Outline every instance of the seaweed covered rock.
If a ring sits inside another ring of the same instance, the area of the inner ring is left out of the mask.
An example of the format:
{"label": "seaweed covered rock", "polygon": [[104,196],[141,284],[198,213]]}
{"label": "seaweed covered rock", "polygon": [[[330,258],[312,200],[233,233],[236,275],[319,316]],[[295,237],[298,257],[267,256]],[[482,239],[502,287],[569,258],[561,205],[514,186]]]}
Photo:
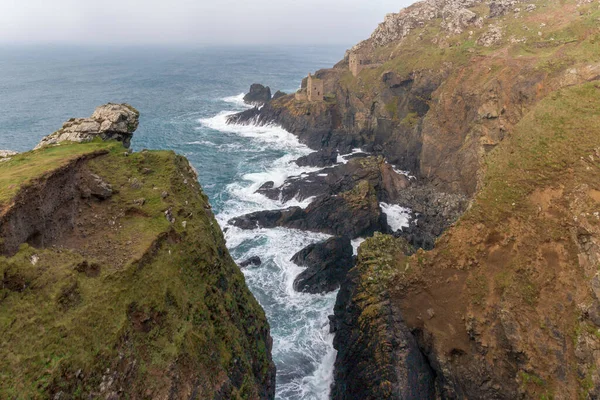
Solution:
{"label": "seaweed covered rock", "polygon": [[134,108],[127,104],[115,104],[109,103],[105,105],[99,106],[89,118],[73,118],[63,124],[62,128],[56,132],[43,138],[36,148],[68,141],[73,142],[88,142],[98,138],[105,140],[116,140],[122,142],[125,147],[129,147],[131,138],[139,124],[139,112]]}

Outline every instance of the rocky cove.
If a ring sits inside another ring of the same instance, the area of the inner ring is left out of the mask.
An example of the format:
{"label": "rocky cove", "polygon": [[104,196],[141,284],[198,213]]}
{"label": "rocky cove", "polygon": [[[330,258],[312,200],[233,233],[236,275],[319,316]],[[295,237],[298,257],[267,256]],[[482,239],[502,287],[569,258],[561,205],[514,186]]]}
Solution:
{"label": "rocky cove", "polygon": [[[590,46],[596,46],[598,2],[502,2],[422,1],[388,17],[369,38],[350,49],[340,63],[307,76],[297,93],[271,99],[263,96],[256,107],[228,117],[229,125],[282,126],[315,152],[295,161],[298,166],[311,166],[318,170],[262,185],[256,193],[280,201],[306,200],[306,206],[252,212],[228,221],[231,225],[247,230],[281,227],[326,233],[335,238],[306,248],[292,259],[307,268],[295,281],[296,290],[315,292],[340,288],[330,326],[337,352],[331,397],[336,399],[481,398],[596,398],[598,391],[598,365],[595,313],[597,272],[589,267],[597,258],[595,229],[590,229],[595,189],[598,111],[583,104],[597,95],[600,62]],[[410,225],[397,230],[390,227],[390,205],[411,212]],[[368,237],[352,262],[347,257],[350,240]],[[252,90],[264,94],[264,87],[255,83]]]}
{"label": "rocky cove", "polygon": [[[231,98],[220,92],[207,94],[205,114],[182,112],[146,146],[168,145],[191,158],[198,147],[205,151],[197,172],[185,158],[172,152],[136,149],[140,112],[128,104],[105,104],[87,118],[71,119],[29,152],[0,151],[0,398],[97,398],[468,399],[593,399],[600,396],[600,229],[600,102],[600,9],[598,1],[499,1],[425,0],[388,16],[369,38],[351,48],[337,65],[309,74],[292,95],[255,83],[248,94]],[[200,90],[186,92],[170,81],[176,92],[171,102],[198,98]],[[177,127],[188,117],[196,123],[185,136]],[[218,191],[213,174],[230,178]]]}

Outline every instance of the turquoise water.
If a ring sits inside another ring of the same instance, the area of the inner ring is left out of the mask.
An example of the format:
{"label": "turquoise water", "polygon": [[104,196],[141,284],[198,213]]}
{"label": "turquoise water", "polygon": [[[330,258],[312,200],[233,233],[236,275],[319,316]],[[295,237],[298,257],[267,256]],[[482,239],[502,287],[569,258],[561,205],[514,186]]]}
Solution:
{"label": "turquoise water", "polygon": [[161,49],[157,48],[111,49],[0,47],[0,149],[23,151],[33,148],[42,137],[58,129],[68,118],[90,116],[96,106],[108,102],[128,102],[141,111],[140,126],[132,141],[133,149],[171,149],[188,157],[199,173],[201,184],[210,198],[219,223],[225,228],[229,248],[237,262],[255,254],[262,258],[263,266],[244,271],[248,285],[264,308],[270,321],[274,343],[273,355],[277,366],[277,399],[324,399],[328,396],[335,353],[331,345],[327,316],[332,313],[336,293],[321,296],[295,293],[292,288],[293,279],[303,270],[289,261],[292,255],[307,245],[327,236],[282,229],[243,231],[227,226],[226,221],[231,217],[266,208],[280,208],[299,203],[280,204],[253,193],[265,181],[283,182],[286,177],[310,170],[297,168],[290,161],[311,151],[296,141],[294,136],[277,127],[257,127],[225,126],[226,114],[244,109],[240,96],[254,81],[270,85],[272,90],[295,91],[308,72],[331,66],[343,57],[345,48],[331,47]]}

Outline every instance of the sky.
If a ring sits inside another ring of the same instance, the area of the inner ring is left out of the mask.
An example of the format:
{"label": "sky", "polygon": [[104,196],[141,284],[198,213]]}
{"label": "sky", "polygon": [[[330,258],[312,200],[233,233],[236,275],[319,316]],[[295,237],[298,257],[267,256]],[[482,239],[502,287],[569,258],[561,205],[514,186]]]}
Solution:
{"label": "sky", "polygon": [[387,13],[396,12],[414,1],[407,0],[66,0],[0,0],[0,43],[17,44],[25,43],[137,45],[159,44],[206,45],[281,44],[351,44],[367,38]]}

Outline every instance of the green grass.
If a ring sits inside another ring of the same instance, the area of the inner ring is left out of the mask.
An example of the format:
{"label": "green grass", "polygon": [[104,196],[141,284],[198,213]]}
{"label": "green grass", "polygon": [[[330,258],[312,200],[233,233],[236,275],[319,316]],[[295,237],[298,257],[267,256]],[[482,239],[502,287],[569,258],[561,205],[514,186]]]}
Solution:
{"label": "green grass", "polygon": [[[94,204],[90,215],[104,211],[116,219],[115,225],[104,222],[95,226],[97,230],[81,247],[36,249],[23,244],[15,257],[0,257],[0,275],[5,282],[0,291],[0,398],[46,399],[60,390],[81,399],[98,390],[106,369],[124,368],[135,360],[136,366],[127,378],[127,395],[133,397],[147,396],[154,397],[167,392],[172,371],[188,381],[218,382],[237,372],[245,379],[232,385],[232,398],[255,397],[260,380],[265,378],[271,360],[263,340],[268,326],[264,313],[245,285],[243,276],[228,254],[221,231],[209,208],[208,199],[202,192],[185,159],[170,152],[142,152],[125,156],[121,145],[113,143],[91,143],[59,146],[21,155],[2,168],[12,177],[10,181],[26,183],[82,154],[103,149],[109,152],[88,162],[87,167],[112,185],[115,195],[101,204]],[[83,261],[101,264],[100,276],[89,276],[76,270]],[[124,264],[110,254],[112,248],[127,249],[129,256]],[[213,397],[216,384],[206,384],[201,389],[200,396]],[[171,209],[177,221],[172,225],[165,219],[164,210]],[[159,237],[163,238],[149,256],[142,257]],[[133,201],[140,198],[146,199],[143,206],[134,206]],[[130,184],[134,179],[142,183],[138,189]],[[133,206],[142,213],[127,214]],[[31,261],[34,254],[40,261],[34,265]],[[83,379],[74,377],[80,369]],[[161,195],[163,190],[170,194],[165,199]]]}

